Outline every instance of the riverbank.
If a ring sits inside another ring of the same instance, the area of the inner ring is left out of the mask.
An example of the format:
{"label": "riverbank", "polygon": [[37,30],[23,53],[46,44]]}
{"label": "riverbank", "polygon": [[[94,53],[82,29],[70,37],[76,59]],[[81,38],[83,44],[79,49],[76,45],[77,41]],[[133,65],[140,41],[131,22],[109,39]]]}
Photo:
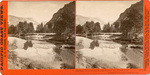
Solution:
{"label": "riverbank", "polygon": [[23,49],[24,45],[24,44],[26,41],[26,40],[14,37],[8,37],[9,44],[8,49],[9,47],[8,52],[8,58],[9,56],[8,67],[10,69],[63,69],[65,67],[66,69],[66,66],[63,65],[65,64],[63,63],[68,64],[64,62],[67,61],[64,59],[62,59],[62,56],[68,55],[70,53],[65,52],[63,52],[67,50],[62,50],[60,54],[60,55],[53,50],[55,47],[56,49],[56,45],[52,44],[54,43],[49,43],[44,41],[40,41],[32,40],[33,46],[34,47],[30,47],[26,50]]}
{"label": "riverbank", "polygon": [[119,49],[123,46],[120,44],[112,41],[98,40],[99,44],[99,47],[95,47],[93,50],[89,48],[90,46],[90,42],[91,44],[92,40],[84,37],[80,37],[78,36],[76,37],[77,41],[76,43],[77,47],[76,46],[77,50],[77,68],[142,68],[141,64],[143,64],[142,61],[141,57],[143,56],[140,56],[139,55],[140,59],[136,59],[136,57],[130,55],[132,55],[132,54],[136,56],[137,55],[138,57],[138,54],[134,53],[136,52],[131,49],[132,50],[128,50],[127,54],[124,53]]}

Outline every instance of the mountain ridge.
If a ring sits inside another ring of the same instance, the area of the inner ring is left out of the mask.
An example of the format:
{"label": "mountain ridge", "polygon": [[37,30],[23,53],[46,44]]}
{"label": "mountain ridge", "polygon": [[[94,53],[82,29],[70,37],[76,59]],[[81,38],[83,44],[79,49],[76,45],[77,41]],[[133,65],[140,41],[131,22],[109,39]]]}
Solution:
{"label": "mountain ridge", "polygon": [[[64,33],[66,31],[73,30],[74,29],[75,21],[75,2],[73,2],[75,1],[71,2],[67,4],[65,4],[63,8],[61,8],[55,13],[54,14],[51,20],[46,23],[46,25],[48,25],[50,31],[51,29],[51,32],[54,32],[60,34],[60,33]],[[74,31],[71,32],[74,33]]]}
{"label": "mountain ridge", "polygon": [[31,18],[18,17],[13,15],[8,15],[8,25],[12,25],[16,26],[19,22],[22,22],[27,21],[27,23],[32,22],[35,30],[36,28],[36,27],[39,23],[34,20]]}
{"label": "mountain ridge", "polygon": [[134,38],[136,36],[139,38],[143,38],[143,1],[140,1],[138,2],[134,4],[133,4],[122,13],[120,15],[118,19],[114,22],[114,26],[118,27],[116,28],[119,29],[118,31],[125,33],[124,35],[129,36],[127,37]]}
{"label": "mountain ridge", "polygon": [[76,25],[79,25],[80,23],[81,26],[85,24],[87,20],[88,21],[90,22],[91,21],[95,22],[99,22],[101,26],[101,28],[105,25],[103,24],[107,24],[105,22],[97,18],[93,17],[87,17],[79,15],[76,15]]}

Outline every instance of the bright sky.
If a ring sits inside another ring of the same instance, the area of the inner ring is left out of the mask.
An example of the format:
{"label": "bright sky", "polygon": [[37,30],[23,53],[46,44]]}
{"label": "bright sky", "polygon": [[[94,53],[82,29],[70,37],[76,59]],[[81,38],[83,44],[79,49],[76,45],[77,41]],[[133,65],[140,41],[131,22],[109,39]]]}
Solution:
{"label": "bright sky", "polygon": [[39,1],[35,2],[37,1],[31,2],[32,1],[24,2],[25,1],[19,2],[14,1],[16,2],[10,1],[8,3],[8,15],[13,15],[19,17],[24,17],[31,18],[40,23],[40,22],[49,21],[52,17],[54,13],[55,13],[66,4],[70,2],[71,1]]}
{"label": "bright sky", "polygon": [[87,17],[96,17],[100,19],[105,22],[112,22],[116,21],[119,17],[119,15],[123,12],[133,4],[139,1],[77,1],[77,11],[76,9],[77,15],[81,15]]}

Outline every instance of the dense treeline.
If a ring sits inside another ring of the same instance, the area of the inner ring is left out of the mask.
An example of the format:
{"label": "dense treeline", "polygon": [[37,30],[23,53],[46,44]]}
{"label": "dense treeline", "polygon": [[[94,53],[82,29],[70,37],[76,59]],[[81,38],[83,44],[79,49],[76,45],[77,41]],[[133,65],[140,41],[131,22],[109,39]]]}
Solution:
{"label": "dense treeline", "polygon": [[[87,21],[84,25],[80,25],[80,24],[76,26],[76,33],[79,34],[86,34],[84,33],[89,34],[97,33],[104,32],[108,33],[111,32],[120,32],[116,30],[118,28],[113,25],[111,25],[108,21],[108,24],[105,24],[102,28],[101,30],[101,26],[99,22],[94,23],[93,21],[89,22]],[[117,26],[117,25],[116,24],[116,26]]]}
{"label": "dense treeline", "polygon": [[48,25],[43,25],[43,23],[39,24],[36,28],[36,31],[34,32],[39,33],[46,33],[51,32],[49,28],[48,29]]}
{"label": "dense treeline", "polygon": [[100,23],[98,22],[94,23],[93,21],[89,22],[87,21],[84,25],[80,26],[82,25],[77,25],[76,28],[76,33],[79,34],[84,34],[84,33],[88,34],[97,33],[101,31]]}
{"label": "dense treeline", "polygon": [[22,34],[31,33],[35,32],[33,25],[33,23],[29,22],[31,23],[27,23],[26,21],[24,22],[19,22],[16,26],[12,25],[11,24],[8,28],[8,34]]}
{"label": "dense treeline", "polygon": [[111,32],[111,27],[109,22],[107,25],[106,23],[103,27],[103,32]]}

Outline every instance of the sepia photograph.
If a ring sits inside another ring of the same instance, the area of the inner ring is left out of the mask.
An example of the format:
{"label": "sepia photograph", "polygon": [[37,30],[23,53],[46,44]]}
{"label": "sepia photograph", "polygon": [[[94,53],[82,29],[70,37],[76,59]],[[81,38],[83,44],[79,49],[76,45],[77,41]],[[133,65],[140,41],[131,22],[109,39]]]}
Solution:
{"label": "sepia photograph", "polygon": [[81,69],[132,69],[142,69],[143,67],[143,1],[138,0],[136,1],[77,1],[76,6],[76,68]]}
{"label": "sepia photograph", "polygon": [[75,67],[75,2],[73,1],[9,1],[8,4],[8,69],[74,69]]}

